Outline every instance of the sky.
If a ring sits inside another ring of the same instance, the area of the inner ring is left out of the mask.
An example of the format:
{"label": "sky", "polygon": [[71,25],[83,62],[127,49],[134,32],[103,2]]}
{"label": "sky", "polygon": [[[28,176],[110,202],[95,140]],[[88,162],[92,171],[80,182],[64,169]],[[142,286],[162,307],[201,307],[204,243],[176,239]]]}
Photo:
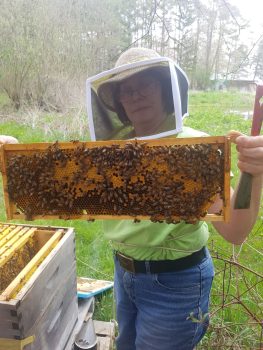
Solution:
{"label": "sky", "polygon": [[261,0],[228,0],[228,2],[234,5],[239,8],[244,17],[253,18],[263,23],[262,12],[261,12],[263,9],[263,1]]}
{"label": "sky", "polygon": [[[248,28],[242,29],[240,32],[239,40],[247,46],[249,50],[252,49],[249,53],[249,58],[256,54],[258,48],[258,44],[263,38],[263,0],[221,0],[222,2],[226,2],[231,4],[235,6],[239,9],[240,13],[244,20],[248,21]],[[254,75],[254,71],[249,69],[248,70],[246,75],[240,77],[246,79],[253,79]]]}
{"label": "sky", "polygon": [[239,7],[240,12],[244,19],[245,19],[249,22],[250,28],[248,29],[243,30],[244,33],[242,33],[243,36],[247,36],[249,38],[251,37],[256,39],[260,37],[260,35],[263,35],[263,0],[228,0],[229,3],[235,5],[238,9]]}

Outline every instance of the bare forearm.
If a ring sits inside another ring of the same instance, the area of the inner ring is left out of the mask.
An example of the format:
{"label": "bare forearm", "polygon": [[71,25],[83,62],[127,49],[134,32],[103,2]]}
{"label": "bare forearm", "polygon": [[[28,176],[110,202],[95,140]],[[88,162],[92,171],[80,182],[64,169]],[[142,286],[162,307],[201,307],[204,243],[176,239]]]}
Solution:
{"label": "bare forearm", "polygon": [[215,222],[214,226],[216,229],[225,239],[234,244],[241,244],[246,238],[252,229],[256,221],[260,207],[263,182],[263,176],[259,175],[252,178],[252,189],[250,207],[249,209],[234,209],[234,203],[236,195],[236,189],[234,192],[232,189],[231,201],[230,206],[231,204],[230,223]]}
{"label": "bare forearm", "polygon": [[[241,244],[246,238],[252,229],[254,224],[256,221],[259,209],[262,190],[263,174],[263,135],[259,136],[249,136],[239,135],[232,141],[235,142],[238,154],[238,160],[237,165],[241,172],[245,172],[252,175],[252,188],[250,205],[250,209],[234,209],[234,205],[236,194],[236,190],[231,192],[231,204],[230,223],[215,223],[214,225],[218,232],[228,241],[235,244]],[[218,200],[215,207],[221,204]]]}

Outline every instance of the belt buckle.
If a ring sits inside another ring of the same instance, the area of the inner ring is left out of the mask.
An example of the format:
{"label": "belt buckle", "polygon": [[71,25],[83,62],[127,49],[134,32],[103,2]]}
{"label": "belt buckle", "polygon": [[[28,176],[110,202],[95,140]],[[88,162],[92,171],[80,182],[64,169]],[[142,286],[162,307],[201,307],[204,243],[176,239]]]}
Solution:
{"label": "belt buckle", "polygon": [[116,253],[121,266],[126,270],[130,272],[135,273],[135,269],[134,260],[131,258],[122,254],[119,252]]}

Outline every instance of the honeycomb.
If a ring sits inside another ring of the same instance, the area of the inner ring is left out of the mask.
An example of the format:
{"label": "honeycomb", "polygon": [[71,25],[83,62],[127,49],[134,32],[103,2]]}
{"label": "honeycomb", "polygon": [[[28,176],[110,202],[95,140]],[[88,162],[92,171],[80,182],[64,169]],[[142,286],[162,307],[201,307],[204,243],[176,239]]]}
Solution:
{"label": "honeycomb", "polygon": [[2,291],[3,291],[24,268],[31,260],[32,258],[36,253],[37,252],[33,239],[31,238],[20,250],[16,252],[8,262],[2,267],[0,267],[0,295]]}
{"label": "honeycomb", "polygon": [[10,300],[15,297],[20,290],[24,287],[27,282],[48,255],[55,247],[63,236],[64,232],[64,228],[46,227],[37,227],[18,224],[4,224],[0,223],[0,301]]}
{"label": "honeycomb", "polygon": [[[5,255],[8,250],[12,245],[11,244],[14,240],[15,237],[17,241],[22,238],[23,234],[19,235],[21,234],[11,226],[4,225],[0,225],[0,262],[0,295],[13,280],[24,268],[30,261],[35,254],[37,253],[38,249],[35,242],[32,237],[27,240],[24,245],[19,248],[15,252],[5,259]],[[26,234],[26,230],[21,229],[20,232],[24,231]]]}
{"label": "honeycomb", "polygon": [[[5,169],[8,200],[12,213],[30,220],[40,216],[57,217],[65,219],[80,217],[85,217],[90,220],[98,218],[133,218],[137,222],[141,218],[159,222],[173,223],[183,220],[189,223],[195,223],[206,216],[208,209],[218,195],[224,200],[225,186],[225,167],[229,152],[224,137],[215,139],[211,137],[202,138],[176,139],[150,140],[146,142],[137,140],[109,142],[81,142],[45,144],[44,148],[37,149],[37,145],[23,149],[19,148],[5,151]],[[220,216],[221,212],[216,214]]]}

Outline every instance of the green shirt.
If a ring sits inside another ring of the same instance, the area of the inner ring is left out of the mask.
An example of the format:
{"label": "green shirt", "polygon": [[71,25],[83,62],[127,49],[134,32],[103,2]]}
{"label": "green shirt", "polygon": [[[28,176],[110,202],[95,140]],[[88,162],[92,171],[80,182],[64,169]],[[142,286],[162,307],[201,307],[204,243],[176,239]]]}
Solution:
{"label": "green shirt", "polygon": [[[194,252],[200,250],[207,242],[209,235],[208,227],[206,223],[201,221],[194,225],[181,222],[177,224],[153,223],[149,220],[145,220],[135,224],[132,220],[109,220],[104,222],[104,227],[105,237],[112,241],[113,248],[128,256],[132,257],[137,260],[172,260],[189,255]],[[177,135],[177,137],[195,137],[206,136],[204,132],[197,131],[188,127],[184,127],[182,132]]]}

